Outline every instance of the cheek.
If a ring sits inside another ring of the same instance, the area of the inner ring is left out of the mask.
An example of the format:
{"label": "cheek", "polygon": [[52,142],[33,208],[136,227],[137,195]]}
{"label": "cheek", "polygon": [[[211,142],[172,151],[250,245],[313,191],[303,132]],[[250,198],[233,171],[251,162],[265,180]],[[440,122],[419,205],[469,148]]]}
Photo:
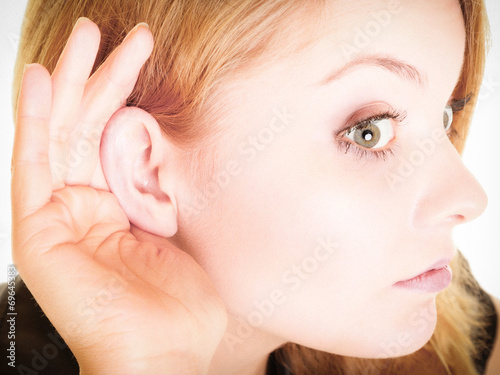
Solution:
{"label": "cheek", "polygon": [[[224,189],[202,214],[203,218],[188,226],[199,228],[198,239],[191,238],[194,255],[211,277],[231,312],[243,317],[249,323],[296,341],[311,340],[310,344],[321,342],[321,331],[316,327],[318,320],[326,325],[331,333],[326,340],[331,344],[334,337],[346,334],[346,326],[352,331],[375,323],[388,316],[385,308],[395,301],[389,298],[391,286],[402,272],[402,268],[396,266],[401,260],[402,245],[407,237],[395,227],[404,215],[402,206],[393,206],[384,176],[364,176],[362,171],[353,171],[353,163],[327,159],[336,151],[333,145],[322,150],[319,146],[303,151],[289,145],[293,139],[278,142],[247,165]],[[396,317],[390,314],[391,325],[395,324]],[[300,325],[292,316],[301,316]]]}
{"label": "cheek", "polygon": [[[232,276],[236,286],[246,277],[245,296],[237,288],[228,292],[240,300],[234,301],[241,314],[249,321],[258,313],[263,315],[262,327],[290,340],[321,349],[345,354],[362,353],[372,356],[383,356],[391,348],[405,354],[421,345],[430,337],[435,323],[432,319],[418,319],[414,314],[433,300],[415,301],[413,297],[395,295],[391,285],[405,275],[411,274],[404,262],[413,249],[407,247],[408,232],[403,231],[404,206],[394,206],[383,179],[371,178],[371,184],[364,183],[357,173],[348,174],[340,165],[328,167],[328,172],[310,157],[293,160],[291,169],[282,164],[271,173],[259,172],[260,181],[255,174],[249,177],[252,195],[237,203],[227,203],[237,205],[239,214],[230,218],[232,225],[236,225],[241,229],[235,234],[239,240],[238,266]],[[259,309],[265,302],[274,308],[267,316]],[[278,291],[282,297],[279,301],[272,301],[273,291]],[[343,337],[342,346],[338,346],[338,337]],[[341,180],[334,176],[345,176]],[[221,287],[227,290],[227,284]]]}
{"label": "cheek", "polygon": [[[181,220],[179,227],[184,234],[184,245],[209,275],[225,302],[229,312],[238,316],[246,324],[303,345],[344,355],[391,356],[390,349],[406,354],[424,344],[432,333],[435,322],[432,317],[419,318],[420,310],[433,302],[433,297],[420,298],[395,292],[392,284],[413,275],[424,248],[434,249],[417,236],[410,222],[413,193],[408,189],[398,189],[396,196],[387,177],[396,163],[380,161],[356,161],[356,156],[341,153],[329,138],[332,129],[320,130],[310,125],[313,114],[305,112],[282,129],[265,127],[267,133],[256,128],[249,133],[260,137],[258,141],[248,139],[238,158],[228,156],[209,183],[216,182],[213,195],[201,205],[197,213]],[[256,118],[256,123],[268,124],[266,119]],[[218,180],[224,174],[227,178]]]}

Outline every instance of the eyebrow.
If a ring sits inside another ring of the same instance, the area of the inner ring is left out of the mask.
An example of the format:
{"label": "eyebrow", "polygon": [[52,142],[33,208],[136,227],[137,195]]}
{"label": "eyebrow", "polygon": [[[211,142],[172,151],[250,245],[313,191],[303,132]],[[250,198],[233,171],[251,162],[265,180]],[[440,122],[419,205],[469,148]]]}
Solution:
{"label": "eyebrow", "polygon": [[390,57],[374,55],[369,55],[367,56],[360,56],[351,61],[339,69],[329,74],[325,79],[320,82],[321,85],[327,84],[339,79],[364,65],[374,66],[388,71],[403,79],[414,83],[419,86],[423,87],[427,81],[425,76],[414,66],[399,60]]}

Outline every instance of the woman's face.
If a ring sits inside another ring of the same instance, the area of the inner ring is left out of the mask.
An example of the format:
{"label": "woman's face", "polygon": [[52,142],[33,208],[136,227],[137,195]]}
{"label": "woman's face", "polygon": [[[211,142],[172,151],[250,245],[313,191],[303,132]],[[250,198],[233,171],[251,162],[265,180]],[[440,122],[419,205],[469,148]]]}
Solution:
{"label": "woman's face", "polygon": [[323,18],[313,26],[320,35],[303,50],[253,68],[230,83],[221,96],[228,110],[216,126],[224,130],[217,144],[217,162],[211,174],[179,196],[179,233],[185,247],[205,269],[226,301],[229,312],[239,317],[239,324],[317,349],[345,355],[386,357],[414,352],[430,338],[435,326],[435,296],[447,281],[436,277],[413,288],[393,285],[450,262],[456,251],[452,239],[453,226],[473,219],[485,209],[486,195],[463,164],[446,133],[443,114],[451,96],[461,71],[466,36],[458,0],[394,1],[329,1]]}

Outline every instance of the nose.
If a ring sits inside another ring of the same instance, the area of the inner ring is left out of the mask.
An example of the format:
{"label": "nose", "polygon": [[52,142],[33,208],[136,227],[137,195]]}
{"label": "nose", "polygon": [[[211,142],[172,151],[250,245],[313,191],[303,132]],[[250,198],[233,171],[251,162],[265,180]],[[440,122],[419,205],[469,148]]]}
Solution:
{"label": "nose", "polygon": [[486,208],[488,200],[487,195],[479,183],[464,164],[459,154],[450,142],[447,140],[437,147],[426,166],[420,172],[420,182],[417,189],[417,200],[414,207],[414,224],[431,225],[449,224],[456,225],[473,220],[482,214]]}

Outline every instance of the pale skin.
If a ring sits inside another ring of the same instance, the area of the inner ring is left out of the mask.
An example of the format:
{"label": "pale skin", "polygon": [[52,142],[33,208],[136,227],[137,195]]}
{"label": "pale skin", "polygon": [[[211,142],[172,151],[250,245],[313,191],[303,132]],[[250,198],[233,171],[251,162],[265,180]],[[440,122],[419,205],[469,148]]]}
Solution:
{"label": "pale skin", "polygon": [[[396,171],[400,162],[435,131],[443,131],[442,113],[459,76],[465,39],[458,3],[451,1],[440,2],[425,1],[415,5],[408,1],[387,28],[364,52],[389,55],[416,67],[426,79],[421,87],[379,68],[366,65],[324,86],[316,86],[332,69],[345,65],[345,57],[331,52],[345,33],[367,21],[361,16],[335,29],[320,29],[321,38],[310,49],[245,74],[233,83],[232,99],[242,93],[253,99],[239,103],[219,125],[228,131],[220,143],[219,165],[225,168],[233,161],[237,144],[256,150],[251,162],[241,158],[236,178],[194,216],[187,213],[196,196],[184,171],[187,166],[183,152],[162,136],[156,121],[144,111],[121,108],[154,44],[150,32],[142,25],[120,46],[97,73],[87,79],[99,44],[99,29],[88,19],[77,24],[52,76],[39,64],[26,68],[20,96],[13,162],[13,256],[26,284],[78,359],[82,373],[158,373],[263,374],[268,353],[289,340],[340,354],[371,357],[384,355],[384,344],[393,342],[402,331],[409,335],[399,354],[414,352],[428,340],[435,325],[434,294],[394,289],[393,283],[416,275],[434,262],[455,255],[450,233],[455,225],[474,219],[485,209],[486,197],[448,140],[438,143],[426,163],[392,190],[383,172]],[[407,113],[405,124],[397,128],[397,155],[386,160],[364,160],[338,149],[332,134],[338,133],[351,113],[372,106],[403,108]],[[227,344],[222,334],[235,334],[241,322],[257,309],[254,300],[270,299],[273,291],[282,291],[284,296],[275,299],[275,311],[234,347]],[[97,145],[74,169],[56,168],[78,146],[85,132],[100,135],[107,122],[100,153]],[[289,128],[276,133],[274,142],[264,145],[248,138],[269,126],[273,110],[287,107],[291,114]],[[317,246],[317,237],[335,243],[335,250],[311,273],[296,270]],[[433,24],[434,48],[425,42],[426,21]],[[408,324],[408,316],[421,311],[425,325]],[[383,9],[373,1],[360,15]],[[97,298],[105,289],[113,293],[103,304]],[[390,36],[406,33],[399,43]],[[88,314],[88,305],[99,313]],[[496,371],[493,358],[489,371]]]}
{"label": "pale skin", "polygon": [[[106,188],[97,155],[66,175],[51,174],[50,160],[67,152],[80,138],[72,134],[60,141],[54,133],[63,134],[74,125],[67,119],[87,104],[91,111],[84,110],[76,122],[96,125],[105,124],[110,115],[118,109],[133,88],[139,69],[150,54],[153,43],[148,29],[141,25],[91,79],[87,80],[99,42],[99,31],[93,22],[84,19],[76,27],[52,77],[41,65],[26,67],[20,95],[12,173],[13,201],[13,225],[14,259],[25,281],[78,359],[82,374],[205,373],[225,327],[226,319],[224,306],[205,273],[187,254],[165,242],[154,246],[141,231],[131,233],[129,222],[114,196]],[[82,316],[64,306],[81,306],[83,301],[88,301],[89,307],[102,290],[114,284],[111,302],[98,304],[98,313]],[[103,92],[110,93],[104,101],[96,101]],[[47,293],[53,282],[62,284]],[[68,179],[79,185],[69,187]],[[164,332],[169,332],[169,340],[164,340]],[[68,219],[61,223],[61,215]]]}

